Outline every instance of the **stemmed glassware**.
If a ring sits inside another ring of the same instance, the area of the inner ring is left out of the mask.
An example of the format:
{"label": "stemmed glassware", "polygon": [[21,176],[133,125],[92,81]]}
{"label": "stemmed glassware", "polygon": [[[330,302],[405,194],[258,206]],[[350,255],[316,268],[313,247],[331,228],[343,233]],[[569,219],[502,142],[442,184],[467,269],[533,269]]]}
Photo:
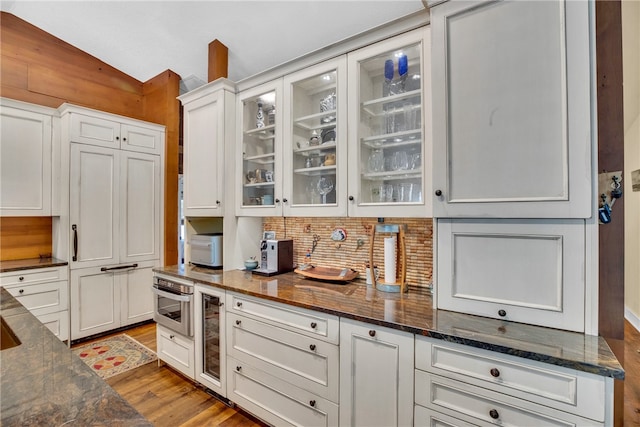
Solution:
{"label": "stemmed glassware", "polygon": [[318,192],[322,197],[322,203],[326,205],[326,198],[327,194],[331,192],[334,188],[334,184],[332,180],[327,177],[323,176],[321,177],[320,177],[317,184],[317,188]]}

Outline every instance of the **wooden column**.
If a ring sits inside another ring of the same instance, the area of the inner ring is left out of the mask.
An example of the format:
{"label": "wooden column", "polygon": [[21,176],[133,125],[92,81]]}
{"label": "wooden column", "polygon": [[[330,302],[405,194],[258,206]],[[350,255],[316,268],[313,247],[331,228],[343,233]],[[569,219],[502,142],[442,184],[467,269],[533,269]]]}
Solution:
{"label": "wooden column", "polygon": [[[598,172],[624,170],[623,77],[621,4],[620,0],[595,2],[596,18],[597,102],[598,142]],[[620,362],[624,364],[624,196],[616,201],[612,216],[612,221],[608,224],[599,226],[599,333],[606,339]],[[615,426],[623,426],[624,400],[624,390],[622,381],[615,381],[614,404]]]}
{"label": "wooden column", "polygon": [[208,82],[211,82],[221,77],[228,78],[228,48],[216,38],[215,40],[208,45]]}

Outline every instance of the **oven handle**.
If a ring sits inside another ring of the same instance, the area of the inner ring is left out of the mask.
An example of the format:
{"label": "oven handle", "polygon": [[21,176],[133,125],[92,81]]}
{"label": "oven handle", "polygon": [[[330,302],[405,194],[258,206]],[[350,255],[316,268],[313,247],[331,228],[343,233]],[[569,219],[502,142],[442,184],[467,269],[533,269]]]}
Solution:
{"label": "oven handle", "polygon": [[161,290],[154,286],[152,286],[152,292],[157,295],[160,296],[174,300],[185,302],[190,302],[192,296],[190,295],[180,295],[168,292]]}

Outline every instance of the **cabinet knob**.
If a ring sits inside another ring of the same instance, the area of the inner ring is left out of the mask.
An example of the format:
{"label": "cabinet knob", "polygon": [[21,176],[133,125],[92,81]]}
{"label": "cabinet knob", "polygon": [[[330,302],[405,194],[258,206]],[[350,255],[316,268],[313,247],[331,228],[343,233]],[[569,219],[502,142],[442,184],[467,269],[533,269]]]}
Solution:
{"label": "cabinet knob", "polygon": [[236,325],[240,325],[241,324],[241,320],[236,320],[235,323]]}
{"label": "cabinet knob", "polygon": [[436,196],[440,197],[442,195],[442,191],[440,190],[436,190],[435,193]]}
{"label": "cabinet knob", "polygon": [[315,400],[311,400],[309,403],[309,404],[311,407],[315,407],[316,403],[316,401]]}
{"label": "cabinet knob", "polygon": [[242,302],[239,301],[236,303],[237,307],[242,307]]}
{"label": "cabinet knob", "polygon": [[506,311],[502,309],[498,311],[498,315],[501,317],[505,317],[507,313],[506,312]]}
{"label": "cabinet knob", "polygon": [[351,194],[348,198],[349,201],[353,201],[354,199],[354,198]]}
{"label": "cabinet knob", "polygon": [[370,329],[369,334],[371,337],[375,337],[376,333],[376,331],[375,330],[371,330]]}
{"label": "cabinet knob", "polygon": [[316,347],[316,345],[315,344],[311,344],[309,347],[311,351],[315,351]]}
{"label": "cabinet knob", "polygon": [[312,329],[315,329],[317,326],[316,322],[311,322],[311,323],[310,325]]}
{"label": "cabinet knob", "polygon": [[123,141],[125,141],[126,143],[127,139],[126,137],[125,137],[123,137]]}
{"label": "cabinet knob", "polygon": [[22,277],[21,275],[19,278],[19,281],[23,281],[24,279],[23,275]]}
{"label": "cabinet knob", "polygon": [[19,292],[21,294],[25,293],[24,292],[24,289],[20,289]]}
{"label": "cabinet knob", "polygon": [[288,199],[287,198],[283,198],[283,203],[287,203],[288,201]]}
{"label": "cabinet knob", "polygon": [[497,410],[493,409],[489,411],[489,414],[492,419],[497,419],[499,418],[499,414]]}
{"label": "cabinet knob", "polygon": [[173,340],[175,336],[176,335],[169,335],[169,338]]}
{"label": "cabinet knob", "polygon": [[220,200],[216,200],[216,204],[219,205],[221,204]]}
{"label": "cabinet knob", "polygon": [[242,368],[240,367],[242,366],[236,366],[236,371],[239,372],[240,372]]}
{"label": "cabinet knob", "polygon": [[491,376],[495,377],[493,378],[498,378],[500,375],[500,371],[496,368],[492,368],[490,371]]}
{"label": "cabinet knob", "polygon": [[276,198],[275,201],[275,203],[280,203],[280,199],[278,198]]}
{"label": "cabinet knob", "polygon": [[117,141],[119,141],[119,136],[116,136],[115,139]]}

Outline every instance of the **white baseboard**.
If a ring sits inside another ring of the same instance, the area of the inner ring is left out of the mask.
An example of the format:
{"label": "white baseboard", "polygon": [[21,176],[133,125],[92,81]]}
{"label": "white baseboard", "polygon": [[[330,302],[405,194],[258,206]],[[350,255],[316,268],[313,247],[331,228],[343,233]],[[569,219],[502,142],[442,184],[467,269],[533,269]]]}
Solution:
{"label": "white baseboard", "polygon": [[625,318],[634,328],[640,332],[640,318],[634,313],[629,309],[625,306],[624,314]]}

